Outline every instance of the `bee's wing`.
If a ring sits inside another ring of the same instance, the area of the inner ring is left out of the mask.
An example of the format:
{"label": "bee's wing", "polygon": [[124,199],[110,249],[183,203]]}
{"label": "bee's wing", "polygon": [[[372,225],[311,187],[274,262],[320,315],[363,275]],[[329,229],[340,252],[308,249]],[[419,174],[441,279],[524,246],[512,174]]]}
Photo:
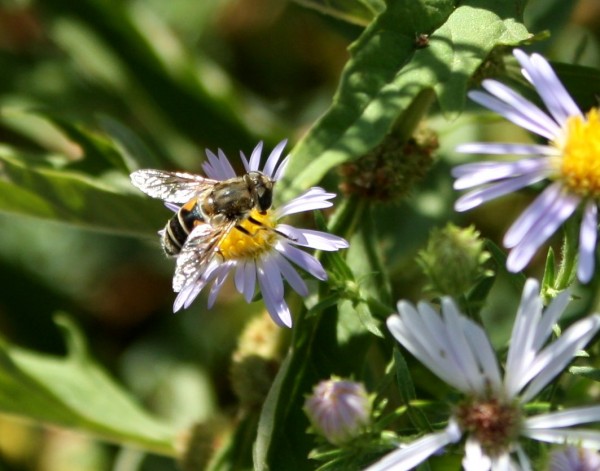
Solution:
{"label": "bee's wing", "polygon": [[219,181],[210,179],[197,175],[179,172],[171,172],[149,169],[143,169],[133,172],[130,176],[132,184],[148,195],[155,198],[161,199],[167,202],[182,204],[188,201],[204,190],[215,185]]}
{"label": "bee's wing", "polygon": [[196,226],[189,235],[178,257],[173,282],[173,291],[178,292],[193,283],[199,283],[198,292],[201,288],[208,280],[202,278],[210,263],[215,257],[219,255],[217,250],[220,243],[230,232],[234,227],[236,223],[233,221],[224,225],[216,226],[207,223]]}

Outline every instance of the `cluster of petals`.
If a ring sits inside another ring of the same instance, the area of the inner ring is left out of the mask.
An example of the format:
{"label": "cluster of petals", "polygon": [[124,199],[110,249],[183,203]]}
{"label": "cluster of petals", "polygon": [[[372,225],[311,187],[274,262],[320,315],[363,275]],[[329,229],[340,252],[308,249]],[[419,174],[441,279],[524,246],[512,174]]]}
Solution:
{"label": "cluster of petals", "polygon": [[[220,290],[228,276],[233,273],[236,288],[249,303],[255,295],[257,281],[267,309],[273,319],[278,325],[291,327],[292,319],[290,311],[284,297],[284,279],[298,293],[305,298],[308,294],[307,285],[296,269],[293,264],[320,280],[327,280],[327,274],[318,259],[298,247],[327,251],[335,251],[348,247],[347,241],[340,237],[320,231],[298,228],[279,222],[274,229],[276,236],[275,242],[257,257],[248,257],[223,261],[217,256],[206,266],[201,268],[194,281],[180,288],[174,306],[175,311],[189,306],[203,289],[211,283],[208,299],[208,307],[212,307]],[[293,214],[327,208],[333,204],[330,200],[335,197],[335,193],[329,193],[318,187],[313,187],[277,208],[269,210],[276,221]],[[246,172],[259,171],[276,181],[282,177],[288,158],[281,159],[287,141],[281,141],[272,151],[261,169],[262,142],[257,145],[248,159],[241,152],[241,158]],[[207,149],[207,161],[202,165],[206,176],[212,179],[222,181],[236,177],[236,173],[226,155],[219,149],[217,156]]]}
{"label": "cluster of petals", "polygon": [[[465,153],[519,155],[520,159],[513,161],[481,162],[462,165],[452,169],[456,180],[454,186],[457,190],[474,189],[457,200],[455,207],[457,211],[465,211],[496,198],[543,181],[551,182],[512,225],[505,235],[503,243],[510,251],[507,261],[507,268],[513,272],[521,271],[530,261],[536,252],[579,207],[583,207],[583,214],[579,237],[579,258],[577,272],[578,279],[584,283],[590,281],[594,271],[595,250],[597,237],[597,203],[592,195],[586,195],[584,191],[575,191],[567,185],[557,170],[557,164],[564,156],[562,147],[568,139],[568,121],[573,118],[585,120],[584,116],[547,61],[537,53],[530,56],[516,49],[514,55],[521,66],[524,77],[532,84],[546,107],[547,112],[500,82],[493,80],[484,80],[482,84],[485,91],[473,91],[468,94],[470,98],[485,107],[496,112],[521,127],[547,140],[549,144],[493,143],[469,143],[458,146],[457,151]],[[596,156],[591,155],[585,158],[600,159],[600,155]]]}
{"label": "cluster of petals", "polygon": [[[450,298],[442,299],[441,316],[429,304],[422,302],[415,306],[405,301],[398,302],[398,313],[387,320],[388,328],[397,341],[441,379],[461,392],[468,398],[495,398],[508,404],[516,403],[525,415],[523,406],[537,396],[572,360],[577,352],[591,340],[600,328],[600,315],[595,314],[578,321],[565,330],[559,338],[549,341],[554,327],[568,304],[569,292],[563,292],[544,310],[539,295],[539,283],[531,278],[526,282],[509,343],[509,349],[503,376],[491,343],[482,327],[462,314]],[[530,470],[531,466],[518,438],[524,437],[545,442],[564,444],[569,443],[584,447],[600,448],[600,431],[587,429],[570,428],[575,425],[600,421],[600,406],[588,406],[524,417],[519,426],[517,435],[508,448],[490,456],[474,436],[463,431],[457,417],[452,415],[446,428],[439,432],[426,435],[392,452],[370,467],[369,471],[408,471],[448,445],[457,442],[467,434],[463,464],[464,470]]]}

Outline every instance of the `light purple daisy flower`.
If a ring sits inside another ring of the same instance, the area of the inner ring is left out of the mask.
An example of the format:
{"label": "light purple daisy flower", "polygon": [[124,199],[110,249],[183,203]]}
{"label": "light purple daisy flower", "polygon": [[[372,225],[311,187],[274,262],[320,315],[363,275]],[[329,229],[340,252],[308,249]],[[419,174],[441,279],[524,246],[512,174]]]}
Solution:
{"label": "light purple daisy flower", "polygon": [[[318,250],[333,251],[348,247],[347,241],[340,237],[320,231],[296,228],[278,221],[292,214],[332,207],[331,199],[336,195],[314,186],[297,197],[277,208],[270,207],[265,213],[253,208],[247,219],[238,223],[242,230],[232,230],[214,249],[214,254],[204,266],[194,266],[196,254],[193,250],[183,250],[177,259],[178,269],[174,278],[174,290],[179,293],[174,304],[174,311],[189,307],[205,286],[212,283],[208,297],[208,307],[212,307],[221,288],[229,275],[233,274],[235,286],[249,303],[254,297],[257,281],[268,311],[278,325],[292,327],[292,317],[284,297],[284,278],[297,293],[304,297],[308,296],[307,285],[294,266],[295,265],[320,280],[327,280],[327,274],[318,259],[297,247],[304,247]],[[282,141],[272,151],[261,170],[262,143],[258,144],[248,160],[242,152],[241,157],[246,172],[260,172],[275,182],[280,179],[284,171],[288,158],[281,160],[283,149],[288,141]],[[238,177],[226,156],[220,149],[216,155],[207,149],[207,160],[202,166],[208,178],[221,181]],[[208,222],[193,230],[185,244],[194,244],[194,238],[203,241],[214,228]],[[185,270],[188,265],[197,270],[191,278]]]}
{"label": "light purple daisy flower", "polygon": [[415,306],[405,301],[398,302],[398,314],[388,317],[387,326],[398,342],[441,379],[464,394],[464,399],[455,405],[447,426],[444,430],[426,435],[408,444],[402,444],[366,471],[408,471],[449,445],[458,442],[466,435],[465,452],[462,464],[465,471],[516,470],[531,471],[531,465],[520,442],[523,437],[549,443],[570,444],[597,449],[600,445],[600,431],[569,427],[600,421],[600,405],[582,407],[528,416],[524,406],[535,398],[572,360],[600,329],[600,315],[595,314],[570,325],[557,340],[549,340],[553,332],[552,328],[566,309],[569,299],[569,291],[562,291],[544,311],[539,294],[539,282],[530,278],[525,285],[509,343],[509,348],[503,375],[489,339],[482,327],[462,314],[450,298],[443,298],[441,316],[429,304],[422,302]]}
{"label": "light purple daisy flower", "polygon": [[456,180],[453,188],[460,190],[479,187],[456,200],[456,211],[465,211],[496,198],[542,181],[550,183],[513,224],[505,235],[503,243],[510,251],[507,261],[508,271],[520,272],[530,261],[536,252],[579,207],[584,208],[579,238],[579,260],[576,274],[581,282],[589,282],[594,272],[597,231],[597,200],[600,195],[600,116],[596,107],[584,115],[564,87],[546,60],[536,53],[530,56],[517,49],[513,53],[521,66],[523,75],[534,87],[547,108],[547,113],[508,87],[494,80],[484,80],[482,86],[487,91],[473,91],[468,94],[471,99],[503,116],[507,119],[547,140],[545,145],[510,143],[470,143],[458,146],[457,152],[481,154],[509,154],[523,156],[518,160],[466,164],[454,168],[452,173]]}

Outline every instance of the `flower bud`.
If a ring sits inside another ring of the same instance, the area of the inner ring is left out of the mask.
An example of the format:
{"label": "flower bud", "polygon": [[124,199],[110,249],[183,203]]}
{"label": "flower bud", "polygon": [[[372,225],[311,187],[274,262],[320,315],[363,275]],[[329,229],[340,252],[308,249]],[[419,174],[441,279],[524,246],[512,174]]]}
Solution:
{"label": "flower bud", "polygon": [[458,297],[469,291],[481,278],[490,274],[484,265],[490,259],[490,254],[484,250],[484,243],[479,237],[479,232],[472,227],[460,228],[450,223],[443,229],[434,228],[430,235],[427,246],[424,250],[420,251],[417,260],[428,280],[428,289],[437,294]]}
{"label": "flower bud", "polygon": [[314,387],[312,395],[308,396],[304,405],[304,409],[315,431],[326,438],[331,443],[339,446],[347,443],[359,435],[370,422],[371,410],[371,402],[363,385],[355,382],[334,378],[322,381]]}

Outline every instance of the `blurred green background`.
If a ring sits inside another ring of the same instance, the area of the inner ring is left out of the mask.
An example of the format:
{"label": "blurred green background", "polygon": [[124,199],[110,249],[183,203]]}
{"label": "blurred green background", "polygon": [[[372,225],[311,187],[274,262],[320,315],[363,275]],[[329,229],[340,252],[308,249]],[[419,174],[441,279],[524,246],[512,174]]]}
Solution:
{"label": "blurred green background", "polygon": [[[75,169],[83,150],[65,137],[66,123],[76,123],[91,136],[108,134],[127,151],[154,168],[200,170],[205,148],[220,149],[235,157],[240,149],[249,152],[260,139],[269,147],[286,136],[293,144],[331,104],[341,70],[348,58],[347,46],[359,35],[373,12],[361,11],[349,23],[305,6],[324,6],[329,2],[287,2],[280,0],[39,0],[4,0],[0,4],[0,153],[15,148],[34,159],[43,154],[47,166],[64,165],[66,155]],[[65,343],[52,317],[64,311],[81,327],[95,357],[149,409],[182,429],[218,410],[229,411],[235,403],[228,376],[231,355],[250,311],[260,314],[261,303],[246,305],[230,286],[221,295],[215,309],[208,311],[202,298],[189,310],[173,315],[171,284],[173,264],[162,255],[155,233],[165,221],[147,221],[134,237],[101,232],[0,212],[0,332],[11,342],[34,351],[64,355]],[[174,461],[103,443],[75,432],[43,427],[0,416],[0,470],[77,471],[177,470]],[[553,2],[531,1],[526,17],[530,31],[551,30],[551,39],[538,46],[553,59],[600,68],[600,1],[592,0]],[[434,114],[430,123],[442,136],[441,169],[460,160],[450,149],[474,124],[467,115],[451,124]],[[412,232],[388,240],[387,251],[408,243],[404,260],[392,260],[394,281],[411,280],[416,274],[406,264],[417,249]],[[496,220],[488,210],[468,215],[487,236],[500,238],[513,217]],[[433,182],[416,193],[410,209],[397,209],[404,216],[433,206],[430,198],[444,198]],[[125,174],[103,164],[83,170],[115,185],[127,185]]]}

